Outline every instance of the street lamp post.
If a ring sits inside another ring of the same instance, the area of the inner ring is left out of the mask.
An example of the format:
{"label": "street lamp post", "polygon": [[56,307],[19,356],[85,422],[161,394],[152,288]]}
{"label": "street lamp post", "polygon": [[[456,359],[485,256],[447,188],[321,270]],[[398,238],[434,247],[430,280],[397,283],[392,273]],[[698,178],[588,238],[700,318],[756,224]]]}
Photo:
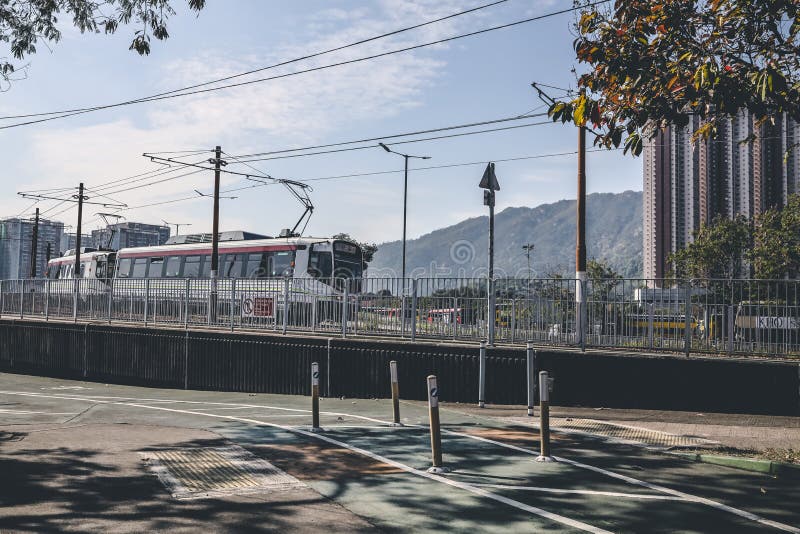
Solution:
{"label": "street lamp post", "polygon": [[421,159],[425,160],[432,159],[428,156],[417,156],[396,152],[383,143],[378,144],[387,152],[395,154],[403,157],[405,165],[404,168],[404,185],[403,208],[403,225],[402,248],[402,275],[401,277],[404,281],[406,277],[406,244],[407,222],[407,203],[408,181],[408,162],[410,158]]}

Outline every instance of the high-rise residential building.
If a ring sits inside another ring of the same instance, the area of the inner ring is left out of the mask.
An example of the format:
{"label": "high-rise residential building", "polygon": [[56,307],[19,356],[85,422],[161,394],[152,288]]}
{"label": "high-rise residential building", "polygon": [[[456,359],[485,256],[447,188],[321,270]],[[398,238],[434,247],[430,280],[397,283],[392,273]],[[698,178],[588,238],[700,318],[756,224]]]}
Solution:
{"label": "high-rise residential building", "polygon": [[[9,218],[0,221],[0,279],[17,279],[30,277],[33,245],[34,219]],[[48,259],[59,256],[64,223],[40,218],[38,229],[36,261],[34,276],[39,277],[44,276]]]}
{"label": "high-rise residential building", "polygon": [[124,222],[109,225],[103,229],[92,231],[92,242],[96,248],[110,248],[114,250],[136,247],[155,246],[164,244],[170,236],[170,228],[166,226],[132,222]]}
{"label": "high-rise residential building", "polygon": [[734,117],[721,122],[714,138],[691,143],[692,134],[702,125],[700,117],[692,117],[686,127],[668,126],[645,145],[643,159],[643,209],[644,217],[643,240],[644,277],[661,278],[668,274],[667,256],[692,242],[694,232],[718,216],[733,218],[739,216],[751,218],[770,208],[785,205],[790,194],[800,192],[800,147],[790,148],[800,141],[800,124],[785,116],[778,117],[775,121],[758,126],[749,112],[743,111]]}

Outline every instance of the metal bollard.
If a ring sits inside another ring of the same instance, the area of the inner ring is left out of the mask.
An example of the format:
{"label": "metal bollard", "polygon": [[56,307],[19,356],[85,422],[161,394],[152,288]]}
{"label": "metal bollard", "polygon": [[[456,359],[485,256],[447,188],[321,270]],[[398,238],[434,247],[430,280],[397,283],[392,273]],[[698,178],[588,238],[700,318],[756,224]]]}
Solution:
{"label": "metal bollard", "polygon": [[526,346],[526,365],[527,387],[527,398],[528,402],[527,411],[527,415],[531,417],[534,416],[534,409],[536,389],[536,383],[535,358],[536,354],[532,343],[528,342]]}
{"label": "metal bollard", "polygon": [[316,432],[322,431],[319,424],[319,365],[317,362],[313,362],[311,366],[311,384],[312,406],[312,426],[311,431]]}
{"label": "metal bollard", "polygon": [[432,467],[427,470],[431,473],[443,473],[449,471],[443,467],[441,443],[440,423],[438,401],[438,390],[437,377],[431,374],[427,379],[429,410],[430,431],[432,452]]}
{"label": "metal bollard", "polygon": [[479,408],[485,408],[485,386],[486,364],[486,351],[487,349],[486,342],[480,342],[479,359],[479,397],[478,404]]}
{"label": "metal bollard", "polygon": [[540,371],[539,377],[540,413],[540,454],[536,459],[537,462],[552,462],[554,460],[550,454],[549,408],[549,376],[547,371]]}
{"label": "metal bollard", "polygon": [[393,409],[393,422],[392,426],[402,426],[400,419],[399,389],[397,362],[393,360],[394,361],[390,361],[390,372],[391,390]]}

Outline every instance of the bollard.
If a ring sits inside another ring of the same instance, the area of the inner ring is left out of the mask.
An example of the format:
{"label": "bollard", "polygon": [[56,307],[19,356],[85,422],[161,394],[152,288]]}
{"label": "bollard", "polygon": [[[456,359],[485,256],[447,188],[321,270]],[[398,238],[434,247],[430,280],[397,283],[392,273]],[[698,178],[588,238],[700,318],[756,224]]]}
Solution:
{"label": "bollard", "polygon": [[311,366],[311,383],[312,405],[312,426],[311,431],[315,432],[319,432],[321,429],[319,425],[319,364],[315,361]]}
{"label": "bollard", "polygon": [[532,342],[528,342],[526,346],[526,363],[527,389],[527,399],[528,403],[527,410],[527,415],[531,417],[534,416],[534,409],[536,389],[535,353]]}
{"label": "bollard", "polygon": [[540,371],[539,377],[540,413],[540,454],[536,459],[537,462],[553,462],[554,460],[550,454],[549,408],[549,377],[547,371]]}
{"label": "bollard", "polygon": [[486,363],[486,342],[480,342],[479,359],[479,397],[478,404],[479,408],[485,408],[485,385]]}
{"label": "bollard", "polygon": [[437,377],[431,374],[427,379],[429,410],[430,434],[431,438],[432,458],[432,467],[427,470],[431,473],[443,473],[449,471],[443,467],[441,447],[441,442],[440,423],[438,401],[438,390]]}
{"label": "bollard", "polygon": [[394,361],[390,361],[390,372],[391,390],[393,409],[393,422],[392,426],[402,426],[400,419],[399,391],[399,387],[397,366],[397,362],[393,360]]}

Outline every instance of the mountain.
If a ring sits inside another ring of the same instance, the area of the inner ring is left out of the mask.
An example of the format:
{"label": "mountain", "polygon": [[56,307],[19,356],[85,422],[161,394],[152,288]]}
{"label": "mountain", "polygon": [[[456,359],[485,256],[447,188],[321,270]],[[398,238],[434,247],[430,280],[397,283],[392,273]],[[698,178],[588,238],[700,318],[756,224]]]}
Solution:
{"label": "mountain", "polygon": [[[495,219],[495,272],[497,276],[527,277],[527,259],[522,246],[528,242],[536,245],[531,256],[531,269],[533,276],[545,277],[549,274],[574,275],[576,200],[562,200],[554,203],[541,205],[534,208],[512,207],[497,213]],[[642,192],[626,191],[622,193],[595,193],[587,196],[587,258],[605,261],[624,277],[642,277]],[[488,260],[488,215],[468,219],[454,225],[437,230],[407,242],[407,271],[410,276],[466,277],[485,276]],[[400,276],[401,241],[380,244],[368,272],[369,276]]]}

